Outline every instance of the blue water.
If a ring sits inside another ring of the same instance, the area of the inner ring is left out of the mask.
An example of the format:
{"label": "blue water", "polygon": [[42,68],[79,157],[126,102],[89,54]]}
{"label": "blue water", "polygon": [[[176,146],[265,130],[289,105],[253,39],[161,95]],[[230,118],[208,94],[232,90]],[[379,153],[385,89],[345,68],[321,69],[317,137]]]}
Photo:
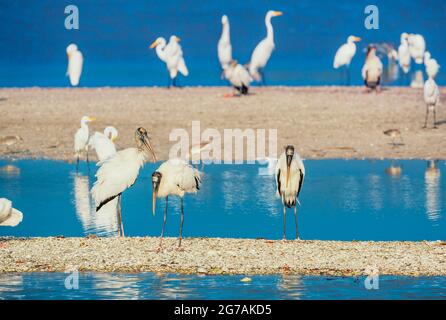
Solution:
{"label": "blue water", "polygon": [[27,273],[23,274],[0,274],[0,299],[133,299],[209,299],[213,300],[226,299],[374,299],[446,299],[446,277],[426,277],[380,276],[378,289],[367,290],[364,283],[366,277],[334,277],[283,275],[261,276],[251,276],[252,282],[241,282],[242,276],[204,276],[144,273],[134,274],[106,273],[79,273],[78,289],[67,290],[65,286],[65,280],[68,274],[60,273]]}
{"label": "blue water", "polygon": [[[446,2],[439,0],[414,0],[372,1],[378,6],[380,14],[380,30],[367,30],[364,26],[364,8],[372,2],[365,0],[350,1],[346,0],[310,0],[273,2],[268,0],[220,1],[168,0],[163,1],[147,0],[126,1],[122,0],[79,0],[72,2],[53,0],[0,1],[0,87],[27,86],[67,86],[65,47],[72,42],[76,42],[86,58],[80,86],[164,86],[167,82],[165,67],[148,47],[156,37],[174,34],[181,36],[183,49],[190,72],[190,77],[180,79],[181,85],[222,85],[216,51],[216,46],[221,30],[220,18],[223,13],[230,17],[233,51],[234,57],[242,63],[248,62],[252,51],[258,42],[265,36],[264,15],[269,8],[283,11],[284,15],[274,19],[276,49],[266,69],[267,83],[273,85],[324,85],[339,84],[339,75],[332,67],[332,60],[337,48],[343,43],[348,35],[355,34],[364,38],[352,63],[352,84],[361,84],[360,71],[364,58],[362,51],[368,43],[389,42],[398,47],[400,34],[405,31],[424,34],[428,49],[442,66],[446,60],[446,44],[442,27],[446,17]],[[80,14],[80,30],[66,30],[64,26],[64,9],[67,4],[77,4]],[[446,75],[440,71],[437,81],[443,86],[446,82]]]}
{"label": "blue water", "polygon": [[[436,162],[437,169],[429,170],[426,161],[416,160],[398,161],[348,160],[306,160],[306,178],[300,198],[299,217],[299,232],[302,239],[341,240],[446,240],[446,167],[444,161]],[[0,228],[0,236],[83,236],[87,234],[116,235],[116,213],[107,211],[95,213],[88,193],[94,181],[95,166],[91,164],[91,171],[89,176],[86,163],[82,163],[80,173],[75,174],[75,165],[63,162],[46,160],[26,160],[16,161],[0,160],[0,196],[10,198],[16,207],[24,213],[24,221],[16,228],[6,227]],[[259,165],[239,165],[209,165],[204,167],[203,185],[197,195],[188,195],[185,199],[185,212],[184,235],[188,237],[222,237],[279,239],[282,235],[282,205],[275,193],[274,175],[259,175]],[[157,215],[153,217],[151,211],[151,174],[159,164],[148,163],[143,169],[135,185],[122,195],[122,208],[125,231],[127,236],[158,236],[161,230],[164,202],[161,198],[157,203]],[[177,237],[179,228],[179,200],[173,197],[170,201],[165,235]],[[295,234],[293,215],[291,209],[287,216],[288,238],[293,238]],[[388,170],[391,166],[400,168],[400,175],[391,175]]]}

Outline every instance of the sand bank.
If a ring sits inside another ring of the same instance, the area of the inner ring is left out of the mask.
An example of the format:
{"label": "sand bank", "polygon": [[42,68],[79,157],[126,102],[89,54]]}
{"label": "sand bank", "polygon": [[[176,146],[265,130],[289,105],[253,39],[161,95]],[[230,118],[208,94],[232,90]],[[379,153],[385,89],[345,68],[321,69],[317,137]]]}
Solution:
{"label": "sand bank", "polygon": [[11,272],[58,271],[62,272],[74,268],[80,271],[126,272],[164,272],[218,274],[283,274],[357,276],[366,274],[370,268],[377,268],[379,274],[406,275],[416,276],[425,275],[446,275],[446,242],[352,242],[330,241],[280,241],[237,239],[203,238],[186,238],[184,242],[184,251],[177,251],[177,240],[173,238],[166,238],[163,252],[157,253],[153,250],[158,246],[158,238],[50,238],[13,239],[0,238],[0,273]]}
{"label": "sand bank", "polygon": [[[119,129],[120,136],[117,142],[120,147],[133,146],[133,131],[139,126],[144,126],[149,130],[159,157],[166,160],[170,146],[169,134],[174,127],[190,130],[192,120],[201,120],[201,129],[212,128],[222,131],[226,128],[278,129],[278,145],[294,144],[304,158],[395,158],[446,159],[446,109],[440,107],[438,111],[439,129],[435,130],[422,129],[425,111],[421,89],[391,87],[379,94],[368,94],[358,87],[253,87],[251,96],[240,98],[223,98],[224,94],[230,92],[230,88],[220,87],[169,89],[160,88],[97,88],[51,89],[32,88],[18,89],[0,89],[0,137],[19,135],[23,139],[12,146],[0,145],[0,158],[48,158],[73,161],[73,137],[82,116],[87,114],[95,117],[99,120],[91,125],[92,131],[102,131],[106,125],[114,125]],[[390,137],[383,135],[383,131],[392,128],[401,130],[405,145],[392,149]]]}

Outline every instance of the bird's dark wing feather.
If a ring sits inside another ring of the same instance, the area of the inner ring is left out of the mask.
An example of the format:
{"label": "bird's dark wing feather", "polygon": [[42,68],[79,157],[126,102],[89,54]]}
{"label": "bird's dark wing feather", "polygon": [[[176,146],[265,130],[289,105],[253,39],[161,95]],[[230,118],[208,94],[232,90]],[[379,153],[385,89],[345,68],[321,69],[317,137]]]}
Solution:
{"label": "bird's dark wing feather", "polygon": [[280,194],[281,187],[280,178],[281,170],[279,169],[276,176],[277,186],[278,193]]}
{"label": "bird's dark wing feather", "polygon": [[304,175],[301,169],[300,171],[299,169],[300,177],[299,185],[296,197],[297,199],[299,195],[301,190],[304,178]]}
{"label": "bird's dark wing feather", "polygon": [[121,193],[118,194],[113,196],[112,196],[106,199],[99,204],[96,208],[96,212],[98,212],[103,206],[111,201],[117,197],[121,195]]}

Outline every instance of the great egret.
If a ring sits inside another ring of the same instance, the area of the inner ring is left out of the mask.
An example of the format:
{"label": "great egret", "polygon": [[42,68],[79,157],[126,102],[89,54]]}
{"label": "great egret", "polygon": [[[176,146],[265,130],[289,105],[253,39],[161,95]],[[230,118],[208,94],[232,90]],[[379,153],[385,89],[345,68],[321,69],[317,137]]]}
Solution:
{"label": "great egret", "polygon": [[150,46],[151,49],[156,48],[156,53],[159,58],[165,63],[169,73],[169,80],[168,87],[172,86],[170,85],[176,86],[176,79],[179,72],[185,76],[188,76],[188,70],[184,61],[182,49],[178,42],[181,40],[175,35],[171,36],[168,44],[166,44],[166,40],[162,37],[157,38]]}
{"label": "great egret", "polygon": [[118,132],[116,128],[112,126],[109,126],[104,129],[104,133],[96,132],[90,137],[89,142],[89,147],[95,150],[99,161],[103,161],[112,156],[116,153],[116,148],[114,143],[118,136]]}
{"label": "great egret", "polygon": [[296,239],[299,239],[298,228],[298,223],[296,203],[298,203],[298,198],[303,184],[305,173],[305,167],[299,155],[295,151],[293,145],[286,146],[284,151],[279,158],[276,167],[276,175],[277,191],[282,200],[284,217],[283,224],[283,239],[286,240],[286,208],[294,207],[294,211],[296,228]]}
{"label": "great egret", "polygon": [[156,212],[156,197],[160,198],[165,197],[165,206],[163,224],[160,239],[159,249],[161,249],[165,226],[167,217],[168,199],[168,195],[175,195],[181,198],[181,215],[179,237],[179,247],[181,247],[183,223],[184,221],[184,215],[183,198],[186,193],[196,193],[200,188],[201,181],[200,172],[185,161],[180,159],[170,159],[162,164],[152,175],[152,206],[153,216]]}
{"label": "great egret", "polygon": [[436,75],[437,75],[440,68],[440,66],[437,61],[436,59],[431,58],[431,55],[429,51],[426,51],[424,57],[424,61],[426,72],[428,76],[429,77],[435,79]]}
{"label": "great egret", "polygon": [[263,40],[258,43],[253,52],[249,64],[249,72],[255,81],[261,81],[265,84],[265,78],[264,74],[263,69],[266,65],[275,47],[274,38],[274,34],[273,27],[271,21],[272,17],[282,16],[283,12],[270,10],[266,14],[265,19],[265,23],[267,32],[267,36]]}
{"label": "great egret", "polygon": [[91,191],[93,198],[94,198],[97,212],[106,204],[116,198],[118,198],[118,222],[120,230],[120,235],[124,234],[122,219],[121,204],[121,194],[135,183],[141,169],[148,157],[148,154],[151,153],[154,163],[156,160],[156,156],[152,146],[146,129],[140,127],[135,132],[136,148],[129,148],[119,151],[112,157],[98,163],[99,168],[96,174],[97,179]]}
{"label": "great egret", "polygon": [[222,26],[222,31],[221,36],[218,42],[218,58],[221,66],[223,70],[224,70],[227,65],[231,62],[232,58],[232,48],[230,40],[230,27],[228,17],[225,15],[223,15],[221,20]]}
{"label": "great egret", "polygon": [[9,200],[5,198],[0,198],[0,226],[9,226],[14,227],[18,225],[23,219],[23,215],[22,212],[18,211],[18,210],[12,207],[12,202]]}
{"label": "great egret", "polygon": [[83,116],[81,119],[80,123],[80,127],[75,134],[74,139],[74,147],[75,155],[77,159],[76,169],[78,169],[80,154],[85,151],[86,155],[87,162],[89,162],[88,151],[89,132],[88,123],[95,121],[95,117]]}
{"label": "great egret", "polygon": [[229,64],[224,67],[224,72],[225,76],[235,89],[239,91],[243,95],[248,95],[249,86],[252,80],[253,80],[250,75],[248,71],[245,67],[240,64],[235,60],[232,60]]}
{"label": "great egret", "polygon": [[367,51],[365,63],[362,69],[362,77],[364,81],[366,87],[371,89],[375,89],[379,92],[381,78],[383,71],[383,67],[382,63],[380,59],[376,54],[376,47],[373,45],[369,45]]}
{"label": "great egret", "polygon": [[411,61],[411,57],[409,49],[409,45],[408,41],[409,35],[406,33],[402,33],[400,38],[400,42],[401,42],[398,48],[398,58],[399,64],[405,75],[410,71]]}
{"label": "great egret", "polygon": [[347,83],[350,84],[350,72],[349,68],[351,61],[354,56],[356,52],[356,46],[355,42],[361,41],[361,38],[351,35],[347,38],[347,42],[340,46],[336,52],[333,63],[333,67],[336,69],[345,66],[347,71]]}
{"label": "great egret", "polygon": [[436,116],[436,108],[440,100],[440,94],[439,89],[435,81],[432,77],[429,77],[424,86],[424,100],[426,104],[426,111],[425,122],[423,128],[427,127],[428,116],[430,111],[432,110],[433,112],[434,119],[433,128],[437,129]]}
{"label": "great egret", "polygon": [[68,59],[67,77],[68,75],[72,86],[77,86],[79,83],[82,72],[83,64],[83,57],[82,53],[78,50],[78,48],[76,44],[71,44],[67,46],[66,51]]}
{"label": "great egret", "polygon": [[426,46],[424,37],[422,35],[418,34],[409,34],[408,38],[409,50],[411,56],[417,64],[422,64],[424,60],[424,55]]}

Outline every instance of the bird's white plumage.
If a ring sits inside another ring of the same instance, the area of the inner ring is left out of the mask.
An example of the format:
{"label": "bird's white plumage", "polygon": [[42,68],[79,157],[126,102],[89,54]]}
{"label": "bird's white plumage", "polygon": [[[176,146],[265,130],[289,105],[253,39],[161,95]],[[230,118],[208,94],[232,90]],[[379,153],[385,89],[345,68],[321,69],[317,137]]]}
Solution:
{"label": "bird's white plumage", "polygon": [[287,206],[291,206],[295,205],[301,188],[303,184],[303,180],[305,175],[305,168],[302,160],[296,152],[293,156],[290,167],[290,174],[288,183],[288,187],[286,184],[286,179],[287,165],[286,154],[284,151],[279,158],[277,162],[276,169],[276,182],[278,195],[281,197],[283,204]]}
{"label": "bird's white plumage", "polygon": [[436,59],[431,58],[431,56],[430,52],[426,51],[424,56],[424,60],[426,72],[428,76],[428,77],[436,79],[435,78],[439,72],[440,66]]}
{"label": "bird's white plumage", "polygon": [[66,51],[68,56],[68,62],[67,75],[69,76],[70,82],[72,86],[77,86],[79,83],[82,72],[83,64],[83,56],[81,52],[80,52],[75,44],[71,44],[67,47]]}
{"label": "bird's white plumage", "polygon": [[156,47],[156,53],[159,58],[165,63],[169,73],[170,78],[172,79],[176,78],[179,72],[186,76],[189,74],[183,55],[182,49],[178,42],[179,38],[175,36],[171,36],[168,44],[166,44],[166,40],[162,37],[157,38],[155,42],[151,45]]}
{"label": "bird's white plumage", "polygon": [[81,152],[85,151],[89,151],[88,150],[89,132],[88,123],[94,120],[93,119],[93,118],[87,116],[83,116],[81,119],[80,123],[80,127],[75,134],[74,141],[74,149],[76,156],[79,156]]}
{"label": "bird's white plumage", "polygon": [[439,102],[440,100],[440,94],[439,89],[434,79],[430,78],[425,82],[424,87],[424,100],[427,105],[435,107]]}
{"label": "bird's white plumage", "polygon": [[333,67],[336,69],[342,66],[349,66],[356,52],[355,36],[350,36],[347,38],[347,42],[340,46],[337,51],[335,55],[333,63]]}
{"label": "bird's white plumage", "polygon": [[253,80],[250,74],[246,68],[240,64],[237,63],[236,65],[228,64],[230,65],[225,66],[224,71],[225,76],[228,80],[233,86],[238,87],[244,86],[249,87],[250,84]]}
{"label": "bird's white plumage", "polygon": [[424,37],[422,35],[418,34],[409,34],[408,38],[409,50],[411,56],[417,64],[422,64],[424,60],[424,55],[426,46]]}
{"label": "bird's white plumage", "polygon": [[398,48],[398,58],[399,64],[403,71],[403,72],[407,74],[410,70],[411,62],[411,55],[409,49],[408,37],[409,37],[407,33],[402,33],[400,39],[400,44]]}
{"label": "bird's white plumage", "polygon": [[96,132],[90,137],[89,142],[89,148],[95,149],[99,161],[103,161],[112,156],[116,153],[116,148],[114,142],[118,135],[116,128],[110,126],[105,128],[104,133]]}
{"label": "bird's white plumage", "polygon": [[219,39],[217,48],[218,50],[218,58],[222,68],[224,69],[231,61],[232,59],[232,46],[230,40],[230,28],[229,21],[226,15],[222,15],[222,31],[220,39]]}
{"label": "bird's white plumage", "polygon": [[369,53],[367,57],[361,72],[362,76],[362,77],[367,83],[374,82],[379,82],[380,79],[382,75],[383,69],[383,65],[379,57],[375,54],[375,50],[373,50],[373,51]]}
{"label": "bird's white plumage", "polygon": [[13,227],[18,225],[23,219],[23,214],[19,211],[12,207],[12,202],[9,200],[5,198],[0,198],[0,226],[9,226]]}
{"label": "bird's white plumage", "polygon": [[185,161],[180,159],[171,159],[159,165],[161,166],[155,171],[160,172],[162,176],[158,190],[157,197],[165,197],[169,195],[175,195],[183,197],[185,193],[195,193],[197,192],[201,182],[200,172]]}

